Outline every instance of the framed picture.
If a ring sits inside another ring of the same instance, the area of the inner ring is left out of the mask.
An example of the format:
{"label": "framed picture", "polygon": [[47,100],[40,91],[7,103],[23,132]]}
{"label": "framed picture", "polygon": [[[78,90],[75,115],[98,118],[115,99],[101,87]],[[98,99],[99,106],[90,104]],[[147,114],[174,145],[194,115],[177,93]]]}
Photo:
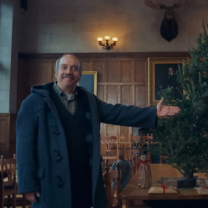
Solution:
{"label": "framed picture", "polygon": [[181,98],[181,94],[180,93],[176,88],[180,88],[180,86],[176,79],[177,79],[177,77],[175,73],[178,69],[178,65],[183,65],[183,60],[188,61],[187,57],[176,58],[170,57],[159,57],[157,58],[148,58],[148,106],[156,106],[160,99],[160,95],[158,93],[162,90],[167,88],[168,87],[173,87],[173,93],[175,98]]}
{"label": "framed picture", "polygon": [[78,84],[79,86],[84,87],[87,91],[96,95],[97,95],[97,72],[95,71],[82,71],[82,75],[81,79]]}

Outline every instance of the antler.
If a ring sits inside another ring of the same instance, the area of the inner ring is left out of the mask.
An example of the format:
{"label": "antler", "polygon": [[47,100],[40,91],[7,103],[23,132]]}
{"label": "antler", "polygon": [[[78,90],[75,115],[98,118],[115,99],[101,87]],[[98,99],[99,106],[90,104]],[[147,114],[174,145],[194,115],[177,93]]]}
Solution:
{"label": "antler", "polygon": [[151,1],[153,0],[144,0],[145,5],[153,9],[160,10],[162,6],[163,7],[165,6],[160,3],[155,4]]}
{"label": "antler", "polygon": [[165,5],[160,3],[156,3],[156,4],[151,1],[153,0],[144,0],[146,6],[150,7],[150,8],[158,10],[160,9],[164,10],[169,9],[177,9],[185,5],[188,1],[189,0],[178,0],[178,2],[173,4],[173,6],[165,6]]}
{"label": "antler", "polygon": [[185,5],[188,1],[189,0],[182,0],[178,1],[178,3],[173,4],[172,8],[175,9],[177,9]]}

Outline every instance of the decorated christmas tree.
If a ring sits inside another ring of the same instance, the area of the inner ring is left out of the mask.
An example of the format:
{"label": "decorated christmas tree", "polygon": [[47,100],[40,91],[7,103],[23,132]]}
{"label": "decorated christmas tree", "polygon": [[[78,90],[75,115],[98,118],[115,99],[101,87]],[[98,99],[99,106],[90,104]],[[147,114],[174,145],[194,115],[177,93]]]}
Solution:
{"label": "decorated christmas tree", "polygon": [[178,65],[178,69],[176,72],[177,80],[183,91],[178,88],[181,94],[182,98],[181,100],[173,98],[173,88],[167,88],[160,93],[161,97],[165,98],[164,105],[172,105],[179,106],[181,110],[180,114],[176,116],[159,119],[157,129],[155,129],[154,134],[158,140],[157,145],[150,145],[150,150],[154,150],[157,146],[157,150],[167,163],[178,169],[184,176],[184,178],[189,179],[193,178],[193,173],[198,172],[208,172],[208,36],[207,32],[208,24],[203,21],[203,33],[201,33],[196,41],[197,47],[189,46],[189,52],[191,56],[190,63],[184,63],[183,66]]}

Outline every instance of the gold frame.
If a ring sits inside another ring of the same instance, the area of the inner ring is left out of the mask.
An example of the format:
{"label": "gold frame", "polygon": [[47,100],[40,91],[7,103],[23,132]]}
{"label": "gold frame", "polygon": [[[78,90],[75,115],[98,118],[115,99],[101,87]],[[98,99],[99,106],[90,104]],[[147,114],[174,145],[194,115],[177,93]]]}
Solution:
{"label": "gold frame", "polygon": [[159,101],[160,100],[155,100],[155,64],[183,64],[183,60],[186,60],[184,61],[188,62],[188,57],[155,57],[153,58],[149,57],[148,60],[148,106],[156,106]]}
{"label": "gold frame", "polygon": [[92,74],[94,75],[94,94],[97,95],[97,71],[82,71],[82,75],[87,74],[93,75]]}

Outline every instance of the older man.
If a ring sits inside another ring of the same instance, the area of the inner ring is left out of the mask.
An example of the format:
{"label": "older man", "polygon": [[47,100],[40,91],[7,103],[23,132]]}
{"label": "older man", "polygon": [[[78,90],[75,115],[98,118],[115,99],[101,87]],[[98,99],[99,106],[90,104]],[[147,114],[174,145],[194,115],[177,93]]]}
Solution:
{"label": "older man", "polygon": [[17,159],[18,183],[19,193],[26,193],[26,197],[32,202],[34,208],[89,208],[92,206],[95,208],[107,208],[107,200],[101,172],[100,161],[100,122],[118,125],[140,127],[155,127],[157,118],[158,117],[179,113],[180,109],[176,107],[164,106],[161,101],[156,108],[139,108],[135,106],[125,106],[120,104],[112,105],[101,101],[95,95],[91,94],[81,87],[77,87],[77,82],[80,80],[82,72],[79,60],[74,55],[66,54],[57,60],[55,71],[56,83],[50,83],[43,86],[36,86],[31,88],[31,94],[23,102],[17,118]]}

